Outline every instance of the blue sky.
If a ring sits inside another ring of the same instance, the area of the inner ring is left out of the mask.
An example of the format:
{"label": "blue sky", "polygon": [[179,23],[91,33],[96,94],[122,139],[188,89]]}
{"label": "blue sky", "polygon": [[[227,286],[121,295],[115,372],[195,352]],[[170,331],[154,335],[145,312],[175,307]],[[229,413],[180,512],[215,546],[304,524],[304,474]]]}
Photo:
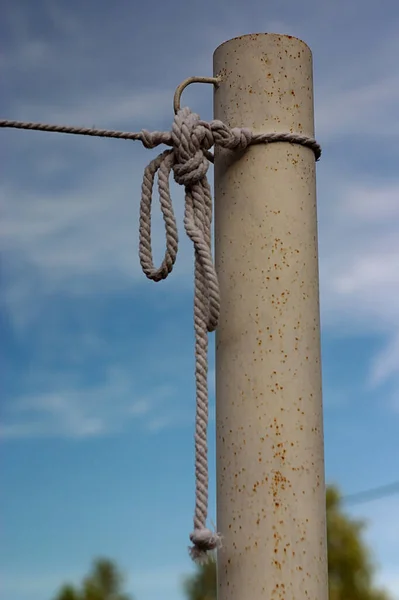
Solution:
{"label": "blue sky", "polygon": [[[0,131],[1,170],[0,174],[2,275],[0,305],[2,369],[1,452],[1,582],[4,600],[47,600],[65,579],[79,581],[95,555],[115,557],[129,576],[129,586],[138,600],[181,600],[181,577],[192,569],[186,550],[194,503],[192,438],[194,413],[192,305],[192,249],[182,234],[178,263],[169,281],[154,285],[141,274],[137,255],[139,198],[142,170],[154,154],[135,143],[9,130]],[[212,52],[220,43],[237,35],[263,31],[292,34],[305,40],[314,51],[316,134],[325,151],[317,168],[327,481],[338,483],[346,494],[398,480],[399,435],[399,180],[398,176],[399,10],[396,0],[327,2],[283,0],[185,3],[175,0],[148,3],[62,0],[2,0],[0,117],[132,130],[169,128],[173,117],[172,100],[175,87],[188,76],[212,74]],[[349,509],[370,522],[367,537],[380,567],[377,578],[399,598],[399,495]],[[212,118],[212,92],[209,86],[193,86],[184,93],[184,102],[206,119]],[[156,256],[160,258],[163,247],[162,221],[154,218]],[[173,187],[177,216],[182,231],[182,192]],[[214,469],[210,487],[214,496]]]}

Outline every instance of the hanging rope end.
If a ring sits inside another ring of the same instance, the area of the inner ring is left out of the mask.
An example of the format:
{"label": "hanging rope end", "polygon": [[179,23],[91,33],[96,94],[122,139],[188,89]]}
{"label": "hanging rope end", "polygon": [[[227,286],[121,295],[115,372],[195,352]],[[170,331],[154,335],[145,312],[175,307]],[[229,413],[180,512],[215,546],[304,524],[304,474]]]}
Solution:
{"label": "hanging rope end", "polygon": [[196,529],[190,536],[190,539],[193,544],[193,546],[189,548],[189,555],[196,564],[202,565],[209,561],[211,557],[211,552],[221,547],[222,543],[221,535],[208,529]]}

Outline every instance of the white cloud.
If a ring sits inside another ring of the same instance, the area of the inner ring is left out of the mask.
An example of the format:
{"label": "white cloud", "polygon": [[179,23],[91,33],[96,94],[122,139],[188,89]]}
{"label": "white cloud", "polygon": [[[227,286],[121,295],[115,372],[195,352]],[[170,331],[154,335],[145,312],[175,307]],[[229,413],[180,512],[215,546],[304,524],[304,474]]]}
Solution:
{"label": "white cloud", "polygon": [[[387,183],[381,178],[375,179],[370,173],[359,179],[356,174],[349,177],[346,171],[337,178],[333,168],[327,166],[321,173],[319,180],[319,200],[322,216],[319,237],[322,322],[325,331],[344,338],[356,335],[378,335],[382,341],[380,350],[370,357],[369,370],[365,384],[373,389],[385,383],[393,383],[399,389],[399,288],[399,222],[398,217],[399,179],[392,179]],[[396,397],[385,402],[392,407],[399,404]]]}
{"label": "white cloud", "polygon": [[[342,89],[337,88],[337,82],[329,83],[325,87],[321,84],[317,94],[316,113],[316,129],[318,137],[328,140],[338,139],[355,134],[362,136],[396,136],[399,131],[399,122],[397,118],[396,106],[399,100],[399,76],[395,74],[390,76],[376,75],[370,84],[370,76],[367,82],[347,85]],[[376,152],[377,146],[371,146]]]}
{"label": "white cloud", "polygon": [[3,410],[3,423],[0,427],[0,438],[6,439],[45,437],[87,438],[116,433],[129,424],[129,420],[139,420],[141,427],[150,432],[156,432],[166,427],[175,426],[180,422],[175,412],[165,405],[165,400],[169,400],[176,393],[172,386],[157,386],[144,396],[138,392],[134,383],[122,370],[109,369],[104,383],[85,387],[73,385],[60,385],[54,391],[29,395],[15,398],[7,402]]}
{"label": "white cloud", "polygon": [[350,187],[349,185],[345,200],[345,204],[346,214],[353,219],[360,219],[364,224],[369,224],[374,228],[376,224],[389,225],[391,219],[399,218],[399,182],[376,185],[375,182],[369,182],[367,186],[365,183]]}
{"label": "white cloud", "polygon": [[[120,123],[131,124],[143,123],[140,128],[148,128],[150,123],[159,122],[163,118],[174,118],[170,107],[173,89],[124,89],[115,89],[111,92],[100,94],[88,92],[84,97],[82,106],[82,98],[77,97],[71,98],[61,98],[56,108],[53,104],[47,106],[43,101],[27,102],[23,100],[16,103],[13,108],[13,118],[17,120],[44,120],[48,123],[105,128],[117,127]],[[31,137],[37,134],[31,133]],[[49,133],[48,135],[57,136]]]}
{"label": "white cloud", "polygon": [[393,238],[390,255],[385,252],[383,247],[386,241],[383,233],[374,236],[372,243],[367,244],[367,236],[357,236],[357,241],[353,240],[346,253],[341,250],[345,242],[341,233],[340,248],[336,256],[331,256],[324,263],[324,275],[322,270],[322,312],[324,329],[344,338],[352,335],[375,334],[381,338],[381,346],[377,353],[370,356],[369,371],[364,384],[374,390],[388,382],[395,387],[396,391],[386,397],[385,404],[396,410],[399,405],[398,397],[399,383],[399,307],[398,303],[399,293],[398,265],[399,261],[399,230],[397,238]]}
{"label": "white cloud", "polygon": [[[36,191],[22,181],[11,177],[0,191],[3,210],[1,233],[3,252],[11,264],[19,266],[3,284],[3,299],[15,324],[21,326],[40,315],[40,304],[46,294],[58,291],[83,294],[104,289],[123,289],[144,280],[137,259],[138,206],[142,166],[151,153],[135,153],[136,167],[116,155],[114,159],[107,153],[107,162],[92,160],[87,176],[68,189]],[[356,327],[392,334],[390,346],[373,366],[374,380],[382,381],[395,371],[396,357],[394,338],[399,330],[398,292],[399,228],[393,222],[399,215],[399,183],[378,186],[373,181],[343,180],[342,174],[334,171],[329,178],[319,179],[319,202],[323,201],[328,186],[332,185],[329,195],[334,206],[330,210],[330,218],[321,228],[321,272],[323,299],[322,307],[325,325],[343,323],[342,331],[352,332]],[[399,78],[391,69],[398,36],[387,36],[374,48],[366,67],[359,68],[357,60],[349,60],[340,70],[320,71],[316,84],[316,120],[318,137],[328,142],[352,134],[373,136],[377,140],[399,131],[396,107],[399,97]],[[18,96],[13,105],[14,117],[103,126],[161,121],[172,117],[170,106],[172,89],[135,88],[121,83],[107,88],[101,93],[90,83],[91,71],[86,63],[78,62],[80,87],[67,86],[55,103],[38,96]],[[17,9],[10,17],[18,52],[8,54],[2,68],[22,69],[29,54],[30,69],[37,69],[50,81],[61,60],[66,82],[73,77],[77,49],[72,42],[82,24],[72,16],[48,5],[47,10],[62,39],[62,44],[57,46],[32,36],[26,18]],[[36,171],[43,175],[62,172],[68,157],[62,152],[52,153],[49,146],[37,146],[32,132],[22,138],[35,159]],[[207,29],[207,46],[211,47],[250,26],[252,22],[238,18],[240,11],[234,11],[227,23]],[[182,208],[181,191],[176,196],[182,246],[173,280],[192,271],[192,253],[181,226]],[[163,224],[157,210],[154,226],[155,255],[160,258],[164,247]],[[269,24],[271,30],[295,33],[290,24],[277,21]],[[200,68],[209,60],[209,51],[190,60]],[[70,45],[73,53],[65,53],[64,44]],[[371,151],[378,153],[378,145],[372,145]],[[73,179],[75,173],[67,172],[69,179]]]}
{"label": "white cloud", "polygon": [[170,426],[171,422],[173,422],[173,418],[169,415],[165,415],[157,417],[156,417],[150,420],[148,424],[148,430],[153,433],[156,433],[163,430],[169,426]]}
{"label": "white cloud", "polygon": [[[128,162],[104,152],[101,162],[91,163],[88,175],[71,190],[36,190],[23,179],[20,168],[2,187],[2,251],[11,264],[9,278],[2,285],[2,296],[15,322],[23,323],[40,317],[45,298],[55,291],[86,294],[113,287],[120,290],[144,277],[140,272],[137,257],[137,220],[141,173],[134,160]],[[397,194],[399,185],[365,187],[364,181],[343,181],[338,167],[330,181],[320,181],[320,202],[331,183],[332,219],[323,224],[322,259],[323,305],[326,327],[342,322],[341,335],[351,334],[357,327],[363,331],[372,329],[390,335],[390,345],[375,358],[373,381],[380,384],[396,370],[399,360],[396,336],[399,330],[398,292],[399,228],[393,221],[398,215]],[[61,52],[38,39],[30,39],[25,17],[15,25],[20,30],[15,53],[8,55],[9,67],[20,74],[39,67],[43,80],[52,83],[56,69],[65,79],[65,85],[57,96],[57,102],[21,95],[14,103],[12,117],[75,124],[131,128],[134,122],[147,127],[171,117],[170,90],[141,90],[120,86],[108,93],[103,81],[101,94],[96,92],[99,82],[91,87],[90,70],[80,69],[81,26],[69,13],[57,13],[54,3],[47,2],[58,28],[64,28],[74,41]],[[33,437],[53,434],[74,437],[102,435],[126,422],[127,414],[153,432],[171,424],[171,413],[160,415],[156,401],[163,391],[157,390],[147,398],[135,393],[134,383],[113,372],[105,385],[81,390],[76,385],[46,394],[16,399],[10,420],[8,415],[0,433],[4,437]],[[316,130],[321,142],[336,141],[350,134],[373,135],[376,140],[398,134],[397,106],[399,97],[399,78],[381,70],[387,58],[398,55],[391,46],[387,55],[373,46],[373,56],[364,58],[368,68],[372,59],[381,72],[358,81],[359,64],[342,69],[342,80],[331,80],[327,61],[316,85]],[[15,137],[35,162],[35,173],[45,177],[64,172],[68,157],[60,148],[64,143],[63,136],[47,135],[57,140],[57,154],[39,143],[35,133]],[[170,597],[176,597],[178,570],[173,566],[134,573],[131,580],[137,597],[170,593]],[[13,598],[22,593],[46,596],[64,577],[25,577],[20,573],[3,581],[3,588]],[[386,515],[385,525],[375,516],[371,539],[383,549],[385,543],[391,556],[399,556],[396,541],[399,536],[392,526],[397,522],[395,508]],[[184,240],[172,280],[177,281],[176,275],[191,272],[192,252]],[[226,35],[208,28],[215,40],[210,47],[231,36],[231,27],[243,29],[249,25],[235,15]],[[158,217],[154,221],[155,255],[161,256],[164,244],[162,220]],[[399,593],[395,566],[380,572],[381,582]],[[87,76],[88,82],[77,91],[71,66],[79,70],[78,84]],[[200,75],[204,64],[209,65],[210,51],[206,50],[206,63],[202,57],[196,61]],[[292,27],[269,24],[268,29],[295,33]],[[144,163],[151,153],[144,150],[138,161]],[[181,224],[181,196],[180,192],[176,199]],[[378,156],[378,145],[371,145],[369,150]],[[67,177],[70,181],[78,174],[69,171]],[[93,57],[87,53],[91,68]]]}
{"label": "white cloud", "polygon": [[[130,163],[117,157],[114,161],[107,153],[107,162],[92,162],[87,176],[67,190],[35,191],[20,181],[10,179],[1,191],[3,214],[1,234],[3,250],[10,261],[15,258],[21,270],[4,285],[3,297],[14,319],[22,323],[36,314],[34,304],[40,302],[37,278],[44,289],[89,293],[97,289],[123,288],[132,281],[143,281],[137,258],[138,205],[141,180],[141,165],[151,154],[143,150],[137,165],[132,172]],[[368,224],[382,223],[397,216],[396,185],[379,190],[347,181],[345,223],[336,218],[329,223],[326,233],[334,241],[328,247],[329,257],[320,263],[326,274],[322,274],[328,300],[322,306],[331,314],[352,313],[356,303],[356,316],[361,312],[365,321],[370,314],[379,321],[396,310],[386,295],[396,293],[397,230],[387,239],[386,232],[365,230]],[[331,81],[321,75],[317,97],[317,128],[321,138],[328,140],[352,131],[368,133],[372,122],[376,134],[394,130],[392,107],[396,106],[399,90],[399,79],[384,71],[370,84],[368,80],[348,77],[348,71],[355,66],[351,63],[337,78]],[[44,118],[57,122],[92,124],[93,118],[97,126],[110,126],[123,122],[159,121],[171,116],[170,106],[171,90],[114,89],[101,94],[84,86],[79,93],[74,88],[60,98],[57,105],[27,98],[15,103],[16,115],[22,118]],[[31,148],[38,169],[42,174],[62,170],[66,158],[62,153],[53,155],[47,147],[35,153],[34,133],[30,132]],[[181,224],[182,209],[181,192],[175,197],[183,245],[173,277],[176,282],[176,274],[191,272],[192,252],[185,240]],[[155,256],[161,257],[164,244],[162,221],[157,212],[154,221]],[[15,27],[20,39],[27,39],[25,22],[20,14]],[[386,42],[375,50],[381,59],[392,55],[392,48]],[[222,39],[220,28],[207,31],[210,37]],[[287,24],[277,23],[271,29],[291,31]],[[64,23],[59,14],[52,14],[58,28]],[[335,181],[335,200],[339,194],[343,183]],[[324,197],[323,179],[320,179],[319,199]],[[79,23],[72,21],[69,27],[79,27]],[[235,16],[231,20],[235,28],[238,21]],[[67,172],[68,179],[73,179],[74,172]],[[53,48],[47,48],[47,53],[51,55]]]}
{"label": "white cloud", "polygon": [[399,375],[399,328],[392,337],[389,343],[382,349],[380,353],[375,356],[374,359],[371,370],[371,385],[376,386],[385,381],[393,375]]}
{"label": "white cloud", "polygon": [[[7,279],[3,278],[2,301],[6,306],[15,325],[22,327],[41,313],[42,306],[53,292],[79,295],[130,289],[147,281],[141,270],[138,257],[138,225],[141,179],[141,173],[133,171],[126,161],[122,164],[111,165],[86,177],[78,188],[59,191],[55,201],[53,192],[39,193],[20,186],[4,186],[0,191],[0,196],[3,207],[2,223],[0,227],[2,253],[7,259]],[[174,285],[179,285],[179,281],[191,286],[193,281],[187,277],[192,271],[193,251],[184,231],[182,214],[183,210],[181,192],[171,185],[180,238],[179,251],[176,267],[171,276]],[[158,199],[155,195],[152,220],[154,257],[156,265],[162,260],[165,244],[164,226],[158,205]]]}
{"label": "white cloud", "polygon": [[141,399],[133,403],[133,405],[129,406],[128,411],[127,409],[128,414],[135,416],[141,416],[147,414],[150,409],[151,405],[150,401],[146,399]]}
{"label": "white cloud", "polygon": [[[25,168],[6,169],[0,189],[0,200],[2,211],[1,234],[1,249],[6,265],[7,275],[2,282],[2,300],[14,325],[21,328],[39,316],[53,292],[85,294],[118,289],[122,290],[145,281],[137,258],[139,204],[143,168],[155,153],[142,148],[139,143],[80,138],[72,143],[70,136],[29,132],[5,131],[11,166],[23,160]],[[103,69],[95,69],[101,62],[93,61],[91,49],[97,48],[97,40],[85,33],[82,20],[49,2],[45,14],[57,32],[57,40],[37,34],[26,14],[16,7],[7,14],[7,26],[13,43],[2,59],[0,67],[7,78],[25,79],[27,74],[47,83],[48,88],[28,87],[22,92],[17,85],[7,117],[18,119],[126,129],[156,128],[173,118],[172,104],[173,88],[138,84],[135,77],[104,82]],[[161,260],[164,248],[164,233],[155,190],[154,199],[154,259]],[[184,269],[184,260],[188,253],[183,251],[179,255],[174,281]],[[183,241],[181,200],[177,196],[177,209],[181,237]],[[80,153],[77,159],[74,152],[75,143]],[[46,186],[47,179],[57,183]]]}
{"label": "white cloud", "polygon": [[333,207],[328,210],[328,222],[322,225],[320,236],[321,258],[321,274],[324,316],[327,323],[329,319],[340,318],[349,331],[360,323],[365,329],[393,333],[399,326],[399,306],[396,300],[399,293],[399,272],[397,265],[399,258],[399,225],[395,219],[394,197],[399,197],[399,182],[388,185],[374,183],[365,190],[364,182],[347,181],[340,179]]}

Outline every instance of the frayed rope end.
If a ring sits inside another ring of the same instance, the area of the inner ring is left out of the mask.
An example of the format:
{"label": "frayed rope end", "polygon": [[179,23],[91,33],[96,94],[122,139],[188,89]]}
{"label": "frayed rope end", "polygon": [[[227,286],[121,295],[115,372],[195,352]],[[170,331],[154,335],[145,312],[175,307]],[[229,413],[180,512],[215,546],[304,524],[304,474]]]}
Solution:
{"label": "frayed rope end", "polygon": [[220,534],[217,533],[205,528],[206,529],[197,529],[190,535],[190,539],[193,544],[193,546],[189,548],[189,552],[190,556],[195,563],[201,565],[205,564],[210,558],[210,552],[220,548],[222,544],[222,540]]}

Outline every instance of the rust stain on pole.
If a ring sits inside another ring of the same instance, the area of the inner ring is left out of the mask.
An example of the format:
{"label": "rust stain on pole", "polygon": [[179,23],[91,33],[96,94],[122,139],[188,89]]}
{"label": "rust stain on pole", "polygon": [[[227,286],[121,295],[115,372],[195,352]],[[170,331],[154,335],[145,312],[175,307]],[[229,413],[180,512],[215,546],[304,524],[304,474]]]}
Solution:
{"label": "rust stain on pole", "polygon": [[[215,242],[216,262],[221,288],[222,307],[216,350],[217,469],[218,529],[224,537],[224,546],[218,555],[220,600],[264,599],[287,600],[327,600],[325,500],[321,382],[315,166],[314,154],[306,148],[285,143],[253,146],[241,154],[217,149],[215,161]],[[220,46],[214,54],[214,75],[222,79],[215,93],[215,117],[231,127],[248,127],[257,132],[300,132],[314,136],[312,61],[310,49],[295,37],[272,34],[256,34],[233,39]]]}

